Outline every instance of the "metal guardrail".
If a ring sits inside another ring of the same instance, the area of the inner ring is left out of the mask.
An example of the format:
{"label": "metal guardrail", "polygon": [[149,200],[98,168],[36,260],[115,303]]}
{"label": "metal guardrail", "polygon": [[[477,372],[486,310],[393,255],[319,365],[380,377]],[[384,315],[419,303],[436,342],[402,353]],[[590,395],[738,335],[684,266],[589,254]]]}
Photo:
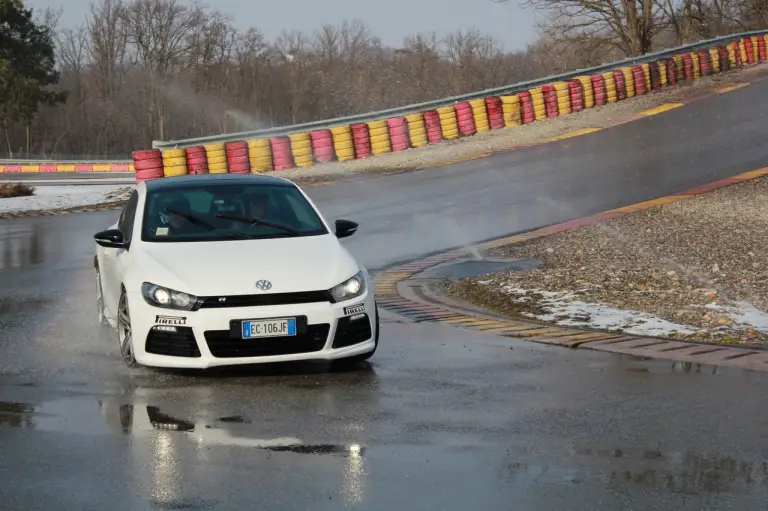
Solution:
{"label": "metal guardrail", "polygon": [[578,76],[598,73],[624,66],[652,62],[661,58],[718,44],[727,43],[746,37],[768,34],[768,30],[758,30],[722,36],[643,55],[609,63],[589,68],[585,68],[514,84],[436,100],[350,116],[266,129],[169,141],[153,141],[152,147],[162,149],[177,148],[255,138],[263,138],[321,129],[358,122],[368,122],[402,115],[422,110],[430,110],[460,102],[491,96],[510,94],[553,82],[569,80]]}

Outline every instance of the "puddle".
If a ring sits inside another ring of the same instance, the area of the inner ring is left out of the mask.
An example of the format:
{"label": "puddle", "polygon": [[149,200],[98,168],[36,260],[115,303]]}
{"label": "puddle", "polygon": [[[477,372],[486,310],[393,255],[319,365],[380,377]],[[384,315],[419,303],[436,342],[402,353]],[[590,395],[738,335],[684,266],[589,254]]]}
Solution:
{"label": "puddle", "polygon": [[29,227],[21,228],[16,225],[8,225],[0,228],[0,271],[15,268],[20,268],[42,264],[45,260],[46,251],[44,250],[40,228],[36,223],[32,223]]}
{"label": "puddle", "polygon": [[424,271],[415,277],[419,278],[457,281],[461,279],[474,277],[490,273],[510,272],[531,270],[537,268],[543,264],[543,261],[535,259],[487,259],[483,260],[468,260],[436,267]]}
{"label": "puddle", "polygon": [[35,427],[33,416],[35,410],[33,405],[27,403],[11,402],[0,402],[0,426],[6,426],[30,429],[34,429]]}
{"label": "puddle", "polygon": [[251,420],[242,416],[238,415],[234,416],[224,417],[222,417],[218,419],[218,421],[228,423],[237,423],[250,424]]}

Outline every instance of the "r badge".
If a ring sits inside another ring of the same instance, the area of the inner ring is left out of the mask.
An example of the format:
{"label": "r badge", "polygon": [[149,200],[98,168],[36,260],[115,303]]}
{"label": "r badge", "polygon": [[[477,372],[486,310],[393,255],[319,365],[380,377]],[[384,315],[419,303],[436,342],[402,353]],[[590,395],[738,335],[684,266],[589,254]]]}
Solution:
{"label": "r badge", "polygon": [[365,305],[363,304],[355,304],[357,305],[348,306],[343,308],[344,315],[350,315],[357,314],[365,312]]}

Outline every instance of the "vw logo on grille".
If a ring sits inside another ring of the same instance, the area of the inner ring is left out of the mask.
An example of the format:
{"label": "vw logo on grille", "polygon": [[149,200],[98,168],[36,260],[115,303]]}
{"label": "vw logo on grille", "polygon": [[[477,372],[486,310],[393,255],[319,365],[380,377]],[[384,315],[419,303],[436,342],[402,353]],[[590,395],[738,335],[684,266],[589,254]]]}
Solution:
{"label": "vw logo on grille", "polygon": [[265,280],[260,280],[256,282],[256,287],[261,290],[267,290],[271,289],[272,285],[271,281]]}

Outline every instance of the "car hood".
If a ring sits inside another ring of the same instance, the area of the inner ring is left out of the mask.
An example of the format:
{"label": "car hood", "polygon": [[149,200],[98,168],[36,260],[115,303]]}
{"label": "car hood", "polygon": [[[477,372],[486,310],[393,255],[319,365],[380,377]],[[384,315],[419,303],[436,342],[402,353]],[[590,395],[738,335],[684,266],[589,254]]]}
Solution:
{"label": "car hood", "polygon": [[176,243],[143,243],[137,252],[132,282],[149,282],[199,296],[240,295],[263,293],[255,285],[258,280],[269,280],[273,286],[265,293],[282,293],[329,289],[357,273],[360,269],[357,262],[339,242],[334,235],[315,236],[261,240],[239,240],[216,242]]}

